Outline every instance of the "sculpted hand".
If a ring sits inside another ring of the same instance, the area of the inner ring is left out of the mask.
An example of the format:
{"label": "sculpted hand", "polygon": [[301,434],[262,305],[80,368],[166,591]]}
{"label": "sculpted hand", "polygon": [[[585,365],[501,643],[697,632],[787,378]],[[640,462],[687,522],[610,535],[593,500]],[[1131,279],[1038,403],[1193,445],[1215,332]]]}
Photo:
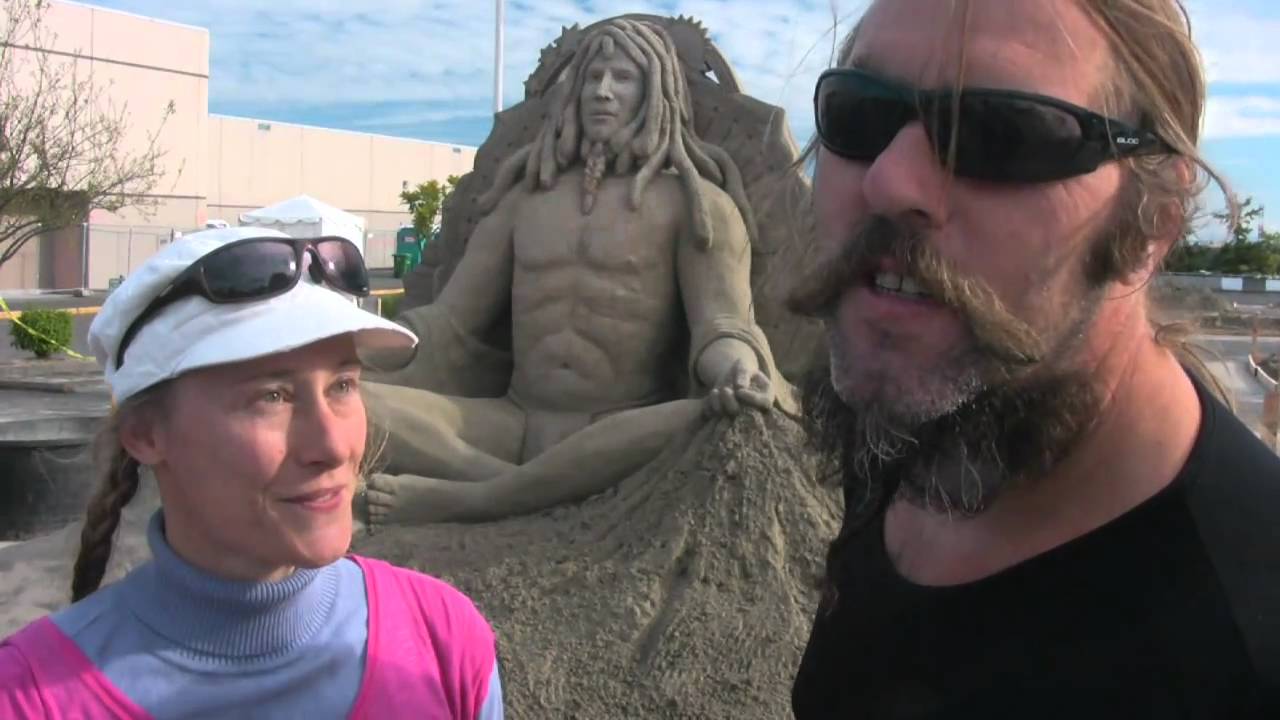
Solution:
{"label": "sculpted hand", "polygon": [[771,409],[775,399],[773,386],[771,381],[761,370],[749,368],[739,359],[724,375],[707,396],[703,410],[708,415],[732,417],[741,412],[744,406],[766,411]]}

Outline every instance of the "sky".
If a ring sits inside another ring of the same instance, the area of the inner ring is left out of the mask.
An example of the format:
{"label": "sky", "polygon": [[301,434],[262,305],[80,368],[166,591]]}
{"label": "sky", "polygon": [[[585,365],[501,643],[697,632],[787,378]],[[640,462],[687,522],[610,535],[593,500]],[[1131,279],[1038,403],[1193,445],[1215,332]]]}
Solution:
{"label": "sky", "polygon": [[[89,4],[206,28],[211,32],[210,111],[214,113],[478,146],[492,128],[495,5],[493,0],[220,0],[180,3],[164,0],[91,0]],[[631,12],[691,16],[700,20],[734,68],[746,93],[784,108],[797,141],[802,144],[812,136],[812,87],[818,73],[829,65],[835,44],[865,7],[865,0],[506,0],[504,106],[521,101],[524,81],[535,68],[540,50],[558,37],[562,27]],[[1280,65],[1280,3],[1273,0],[1188,0],[1195,36],[1206,61],[1211,88],[1202,149],[1241,197],[1252,196],[1280,219]],[[1220,196],[1208,195],[1207,203],[1221,206]],[[1211,226],[1201,236],[1211,240]]]}

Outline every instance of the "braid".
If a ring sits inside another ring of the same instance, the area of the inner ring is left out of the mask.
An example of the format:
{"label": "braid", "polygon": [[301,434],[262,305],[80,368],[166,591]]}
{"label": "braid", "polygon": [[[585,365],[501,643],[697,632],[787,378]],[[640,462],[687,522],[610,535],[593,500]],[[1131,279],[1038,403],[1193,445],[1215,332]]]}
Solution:
{"label": "braid", "polygon": [[72,583],[72,602],[77,602],[97,590],[102,582],[112,550],[113,537],[118,527],[123,509],[136,493],[139,485],[139,463],[119,445],[117,424],[113,422],[111,427],[104,431],[99,443],[106,445],[114,445],[100,486],[89,504],[81,537],[81,545],[74,567]]}
{"label": "braid", "polygon": [[594,144],[585,155],[585,166],[583,180],[582,214],[590,214],[594,207],[595,197],[603,178],[607,171],[607,156],[602,144]]}
{"label": "braid", "polygon": [[71,587],[72,602],[76,602],[95,592],[102,583],[112,551],[114,536],[119,526],[123,510],[138,492],[140,481],[140,463],[127,452],[121,442],[122,419],[131,414],[164,402],[164,395],[169,383],[163,382],[139,393],[129,399],[111,415],[95,441],[95,459],[100,470],[100,484],[88,505],[81,535],[80,548],[74,565]]}
{"label": "braid", "polygon": [[856,479],[857,472],[852,472],[852,460],[848,457],[853,452],[845,452],[845,456],[842,482],[845,506],[845,513],[840,531],[828,546],[825,561],[825,572],[821,582],[820,610],[828,614],[834,612],[839,601],[839,588],[846,583],[845,579],[846,555],[855,539],[867,530],[869,523],[877,518],[882,518],[895,498],[900,480],[895,477],[885,479],[884,483],[875,485]]}
{"label": "braid", "polygon": [[820,610],[824,615],[834,612],[840,599],[840,589],[848,585],[846,570],[849,564],[848,555],[860,535],[889,508],[897,493],[902,478],[891,468],[873,466],[863,458],[861,435],[866,432],[856,415],[849,412],[832,384],[829,363],[823,362],[808,370],[799,380],[804,429],[808,446],[815,452],[819,481],[824,485],[837,485],[843,494],[844,514],[839,532],[827,548],[824,571],[818,586],[821,592]]}
{"label": "braid", "polygon": [[837,536],[829,543],[825,558],[825,572],[821,582],[821,590],[820,609],[829,614],[835,612],[839,599],[839,588],[844,583],[843,570],[845,562],[844,556],[850,544],[860,528],[854,523],[844,522]]}

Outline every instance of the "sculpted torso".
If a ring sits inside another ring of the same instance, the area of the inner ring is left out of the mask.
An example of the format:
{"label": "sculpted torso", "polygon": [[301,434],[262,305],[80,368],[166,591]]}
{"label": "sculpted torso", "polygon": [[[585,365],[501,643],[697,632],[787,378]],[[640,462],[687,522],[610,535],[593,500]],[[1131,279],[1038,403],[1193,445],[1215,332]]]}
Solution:
{"label": "sculpted torso", "polygon": [[[778,399],[768,344],[754,319],[751,283],[751,212],[738,168],[725,150],[698,138],[690,125],[693,104],[674,42],[659,25],[619,18],[601,27],[576,49],[566,91],[547,95],[543,126],[534,139],[496,166],[488,189],[474,200],[479,214],[460,259],[433,303],[402,314],[424,343],[407,366],[365,387],[375,416],[390,429],[388,473],[369,480],[371,523],[505,517],[587,497],[640,470],[704,416],[734,416],[747,409],[771,411]],[[605,175],[586,197],[583,180],[586,173]]]}
{"label": "sculpted torso", "polygon": [[552,190],[523,196],[512,214],[513,269],[511,287],[514,370],[511,387],[514,396],[533,409],[598,412],[671,399],[675,393],[673,372],[684,370],[687,336],[676,268],[677,248],[687,208],[676,177],[657,177],[644,193],[640,210],[634,212],[629,205],[630,177],[606,178],[599,188],[593,213],[581,214],[581,170],[564,174]]}

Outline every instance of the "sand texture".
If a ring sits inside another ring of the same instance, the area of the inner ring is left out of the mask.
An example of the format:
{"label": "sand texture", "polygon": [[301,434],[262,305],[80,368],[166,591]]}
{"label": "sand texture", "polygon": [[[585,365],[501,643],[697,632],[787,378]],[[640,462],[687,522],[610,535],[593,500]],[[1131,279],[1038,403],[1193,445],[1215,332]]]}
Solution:
{"label": "sand texture", "polygon": [[[358,537],[353,550],[450,580],[475,600],[498,634],[509,718],[777,718],[789,716],[789,687],[808,634],[817,597],[815,587],[826,542],[838,529],[839,503],[837,492],[816,486],[798,426],[781,414],[750,414],[735,420],[712,423],[689,435],[620,486],[575,506],[489,524],[396,528]],[[0,550],[0,636],[65,603],[77,528]],[[155,501],[151,496],[129,511],[109,578],[146,559],[143,525]]]}
{"label": "sand texture", "polygon": [[814,590],[827,540],[838,530],[839,504],[836,492],[816,486],[798,427],[779,413],[754,415],[705,427],[617,488],[577,506],[481,526],[441,526],[380,532],[357,542],[356,550],[448,579],[477,601],[499,636],[510,718],[789,718],[790,684],[808,635],[817,596]]}

